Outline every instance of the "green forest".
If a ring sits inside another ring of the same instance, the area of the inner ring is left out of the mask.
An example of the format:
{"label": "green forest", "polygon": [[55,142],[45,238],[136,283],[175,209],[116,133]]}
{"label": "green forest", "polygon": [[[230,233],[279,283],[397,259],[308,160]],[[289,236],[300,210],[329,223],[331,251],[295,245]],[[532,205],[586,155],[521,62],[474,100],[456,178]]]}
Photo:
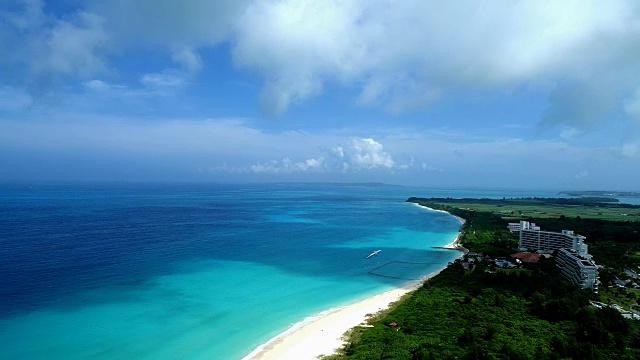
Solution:
{"label": "green forest", "polygon": [[[560,276],[553,259],[545,259],[537,264],[526,264],[521,268],[508,270],[495,267],[494,263],[485,259],[470,260],[465,256],[448,267],[390,310],[378,314],[370,319],[371,328],[356,327],[349,333],[346,345],[339,354],[323,357],[328,360],[345,359],[611,359],[640,359],[640,321],[626,319],[613,307],[596,308],[590,305],[590,299],[607,303],[623,301],[630,303],[640,302],[640,294],[630,289],[605,289],[598,294],[577,287]],[[608,279],[624,275],[622,269],[639,264],[635,254],[640,228],[638,222],[569,218],[565,216],[545,219],[531,218],[523,219],[535,222],[545,230],[556,231],[570,229],[587,237],[586,241],[594,258],[606,267],[600,274]],[[466,209],[428,199],[412,198],[408,200],[436,209],[445,210],[466,220],[461,238],[462,245],[472,252],[482,252],[493,257],[507,257],[518,245],[517,235],[506,230],[507,220],[497,214]],[[466,261],[473,261],[468,271],[461,264]]]}

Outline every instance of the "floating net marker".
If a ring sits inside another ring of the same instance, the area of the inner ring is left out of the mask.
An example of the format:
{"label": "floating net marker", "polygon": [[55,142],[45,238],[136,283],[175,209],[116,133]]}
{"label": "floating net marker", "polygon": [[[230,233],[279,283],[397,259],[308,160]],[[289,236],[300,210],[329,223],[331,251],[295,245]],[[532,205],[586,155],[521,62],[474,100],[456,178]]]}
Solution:
{"label": "floating net marker", "polygon": [[405,280],[421,280],[426,274],[425,270],[429,267],[435,265],[440,265],[435,263],[417,262],[395,261],[390,261],[369,271],[369,274],[382,277]]}

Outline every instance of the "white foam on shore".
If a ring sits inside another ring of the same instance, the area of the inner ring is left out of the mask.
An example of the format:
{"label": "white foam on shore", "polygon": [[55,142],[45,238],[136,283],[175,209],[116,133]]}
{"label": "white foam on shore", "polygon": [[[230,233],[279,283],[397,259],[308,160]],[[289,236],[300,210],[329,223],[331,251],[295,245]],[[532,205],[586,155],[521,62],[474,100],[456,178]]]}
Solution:
{"label": "white foam on shore", "polygon": [[263,359],[267,352],[279,344],[283,343],[285,338],[295,333],[306,326],[347,307],[342,305],[341,307],[337,307],[326,310],[314,315],[310,316],[295,324],[283,332],[277,335],[255,349],[251,353],[244,357],[243,360],[256,359]]}
{"label": "white foam on shore", "polygon": [[421,205],[417,203],[412,203],[415,204],[417,206],[431,211],[445,213],[450,215],[457,219],[461,224],[461,225],[465,224],[466,220],[456,215],[450,213],[444,210],[439,210],[431,208],[427,206]]}
{"label": "white foam on shore", "polygon": [[[319,356],[333,354],[345,344],[343,337],[348,330],[366,323],[368,316],[388,308],[391,304],[398,301],[406,294],[416,290],[426,281],[441,272],[447,265],[417,281],[413,281],[402,286],[345,306],[330,309],[306,318],[258,347],[242,360],[278,360],[282,359],[313,360]],[[455,217],[464,225],[465,220],[446,211],[432,209],[428,207],[416,204],[421,207],[432,211],[443,212]],[[459,232],[453,242],[445,246],[453,249],[457,249],[460,234]]]}
{"label": "white foam on shore", "polygon": [[257,348],[242,360],[272,360],[287,359],[312,360],[321,355],[328,355],[334,353],[344,345],[343,335],[349,330],[356,326],[365,324],[369,316],[387,308],[393,303],[398,301],[404,295],[419,288],[426,280],[438,274],[445,267],[432,273],[418,281],[414,281],[405,285],[348,305],[331,309],[307,318],[288,329]]}
{"label": "white foam on shore", "polygon": [[[455,218],[460,222],[461,226],[465,224],[466,220],[460,217],[450,213],[444,210],[439,210],[431,208],[427,206],[421,205],[417,203],[412,203],[419,207],[430,211],[437,212],[445,213]],[[452,242],[444,246],[443,247],[443,248],[452,249],[459,249],[459,239],[461,235],[461,231],[460,230]]]}

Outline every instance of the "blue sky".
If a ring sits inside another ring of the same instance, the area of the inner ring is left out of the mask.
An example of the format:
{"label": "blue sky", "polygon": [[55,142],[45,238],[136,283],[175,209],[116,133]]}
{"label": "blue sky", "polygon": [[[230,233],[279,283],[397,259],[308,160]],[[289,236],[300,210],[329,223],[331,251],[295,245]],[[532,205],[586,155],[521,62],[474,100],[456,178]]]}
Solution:
{"label": "blue sky", "polygon": [[68,1],[4,0],[0,5],[0,180],[210,181],[219,182],[296,181],[380,182],[441,187],[480,187],[639,190],[640,168],[640,7],[635,1],[460,1],[282,0],[254,1],[156,0]]}

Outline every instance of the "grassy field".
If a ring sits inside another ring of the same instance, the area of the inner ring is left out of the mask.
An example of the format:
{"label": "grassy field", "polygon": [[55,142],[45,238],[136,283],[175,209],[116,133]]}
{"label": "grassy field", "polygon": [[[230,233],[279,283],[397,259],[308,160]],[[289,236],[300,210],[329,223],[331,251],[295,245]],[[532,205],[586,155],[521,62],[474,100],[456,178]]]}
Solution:
{"label": "grassy field", "polygon": [[598,299],[600,302],[607,303],[617,304],[621,306],[624,310],[630,310],[630,304],[636,304],[639,296],[640,296],[640,290],[625,289],[621,288],[605,286],[601,286],[599,289]]}
{"label": "grassy field", "polygon": [[636,208],[622,208],[602,206],[564,205],[557,205],[537,204],[531,205],[509,204],[487,204],[448,199],[446,202],[435,202],[443,205],[454,206],[463,209],[484,212],[488,212],[499,215],[509,221],[516,221],[521,219],[536,218],[558,218],[562,216],[576,218],[575,217],[616,221],[640,221],[640,209]]}

